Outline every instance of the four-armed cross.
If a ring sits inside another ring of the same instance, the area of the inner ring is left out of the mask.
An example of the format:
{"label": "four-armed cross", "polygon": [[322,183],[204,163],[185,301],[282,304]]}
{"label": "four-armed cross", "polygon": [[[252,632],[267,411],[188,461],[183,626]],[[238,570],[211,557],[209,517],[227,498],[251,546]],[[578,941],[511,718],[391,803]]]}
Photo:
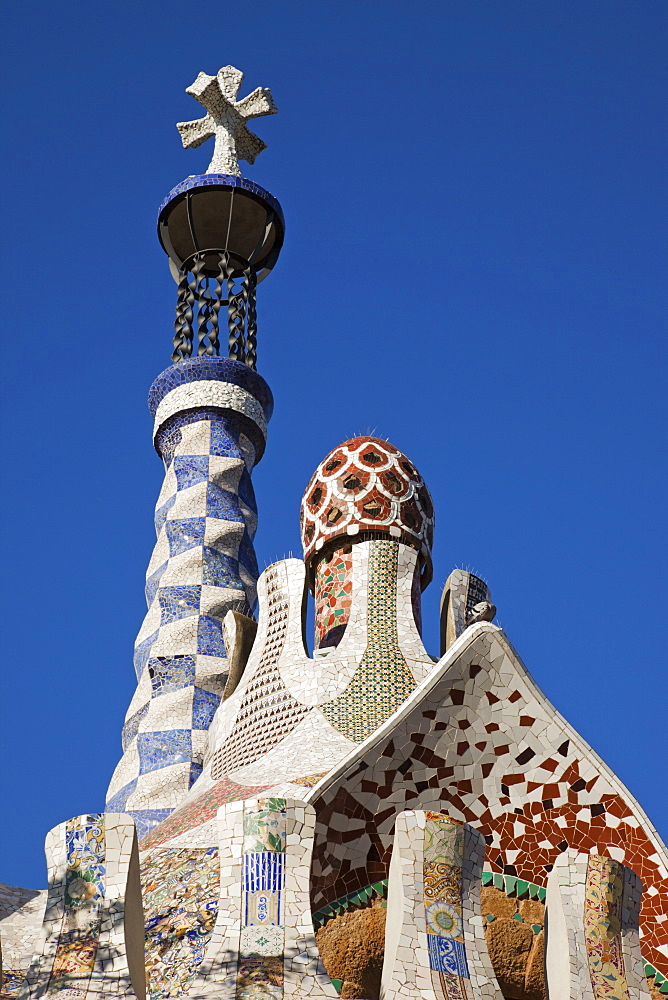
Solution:
{"label": "four-armed cross", "polygon": [[259,153],[266,149],[266,144],[247,128],[246,119],[277,113],[277,108],[269,89],[260,87],[237,103],[236,98],[244,73],[229,65],[220,69],[215,77],[201,72],[193,84],[185,90],[203,105],[207,112],[206,116],[200,119],[177,124],[184,148],[197,147],[211,137],[215,137],[214,155],[206,172],[241,176],[238,160],[243,159],[252,164]]}

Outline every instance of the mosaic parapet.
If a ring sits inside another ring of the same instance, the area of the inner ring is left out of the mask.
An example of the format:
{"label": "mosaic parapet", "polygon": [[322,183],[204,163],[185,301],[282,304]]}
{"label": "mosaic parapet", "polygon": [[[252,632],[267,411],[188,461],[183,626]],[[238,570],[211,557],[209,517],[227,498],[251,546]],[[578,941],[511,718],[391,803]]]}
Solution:
{"label": "mosaic parapet", "polygon": [[0,951],[1,967],[0,997],[12,998],[18,995],[35,951],[35,942],[42,926],[47,897],[47,890],[32,890],[0,884]]}
{"label": "mosaic parapet", "polygon": [[472,827],[454,821],[444,814],[412,810],[401,813],[396,820],[388,887],[387,929],[381,991],[384,1000],[403,998],[418,1000],[474,1000],[481,998],[503,1000],[487,950],[480,908],[480,880],[485,847],[482,837]]}
{"label": "mosaic parapet", "polygon": [[548,927],[546,958],[546,968],[551,1000],[649,1000],[650,996],[639,942],[639,912],[642,887],[636,872],[609,857],[582,853],[569,849],[558,858],[548,880],[547,895]]}
{"label": "mosaic parapet", "polygon": [[338,995],[324,969],[316,946],[310,909],[309,880],[315,818],[313,809],[297,799],[255,798],[221,807],[218,814],[220,857],[220,897],[217,918],[204,960],[189,992],[192,999],[213,996],[232,999],[263,995],[279,1000],[284,997],[336,999]]}
{"label": "mosaic parapet", "polygon": [[273,402],[265,380],[244,365],[229,359],[201,357],[180,362],[159,375],[151,389],[149,403],[155,422],[155,442],[167,470],[155,513],[157,541],[147,570],[146,595],[148,610],[136,641],[134,662],[139,683],[127,713],[123,734],[123,755],[109,785],[107,807],[131,813],[143,835],[175,809],[202,772],[209,725],[226,691],[230,671],[221,625],[229,612],[251,616],[255,605],[258,570],[253,544],[257,523],[257,511],[250,473],[262,453]]}
{"label": "mosaic parapet", "polygon": [[19,995],[20,1000],[35,1000],[54,993],[80,999],[108,996],[145,999],[143,938],[143,919],[136,831],[130,817],[120,814],[104,813],[76,817],[54,828],[47,836],[45,845],[49,886],[45,913],[34,956]]}
{"label": "mosaic parapet", "polygon": [[486,862],[489,870],[544,885],[551,867],[567,848],[609,856],[635,869],[645,885],[641,915],[643,958],[661,971],[666,965],[663,902],[668,896],[668,857],[666,849],[641,807],[608,768],[555,710],[536,686],[500,628],[485,622],[470,626],[394,716],[304,796],[316,806],[317,820],[312,883],[313,911],[388,876],[395,817],[407,808],[443,812],[478,829],[487,842]]}

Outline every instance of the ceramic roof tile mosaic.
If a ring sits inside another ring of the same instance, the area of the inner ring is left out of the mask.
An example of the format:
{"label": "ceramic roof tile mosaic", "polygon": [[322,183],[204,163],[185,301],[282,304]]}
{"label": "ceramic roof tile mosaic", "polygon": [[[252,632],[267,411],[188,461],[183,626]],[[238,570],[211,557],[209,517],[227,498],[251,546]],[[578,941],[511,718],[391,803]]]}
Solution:
{"label": "ceramic roof tile mosaic", "polygon": [[[160,205],[159,236],[179,284],[174,361],[149,390],[154,442],[165,469],[155,509],[156,542],[146,572],[146,610],[133,654],[137,683],[124,722],[120,759],[109,784],[106,812],[79,815],[50,830],[46,842],[49,888],[45,892],[0,885],[0,933],[4,955],[0,996],[6,1000],[100,1000],[118,996],[131,1000],[324,1000],[407,1000],[645,1000],[668,994],[668,853],[650,819],[622,783],[550,704],[495,621],[488,582],[463,568],[451,570],[441,601],[441,651],[433,656],[423,645],[421,594],[431,579],[434,506],[425,481],[407,456],[381,437],[355,437],[332,449],[314,471],[300,506],[304,558],[282,559],[259,573],[253,542],[259,519],[250,475],[263,455],[274,400],[256,365],[254,287],[276,262],[284,231],[280,204],[260,186],[237,175],[239,158],[252,162],[265,145],[246,128],[246,119],[275,111],[270,93],[261,87],[237,102],[241,73],[228,65],[212,76],[202,73],[188,90],[206,109],[204,118],[178,125],[186,147],[215,137],[211,172],[186,178]],[[231,358],[219,357],[218,312],[226,305]],[[202,209],[209,250],[199,252],[192,211]],[[305,642],[306,607],[313,598],[315,643]],[[561,636],[546,623],[543,641],[556,649]],[[174,249],[179,224],[185,250]]]}

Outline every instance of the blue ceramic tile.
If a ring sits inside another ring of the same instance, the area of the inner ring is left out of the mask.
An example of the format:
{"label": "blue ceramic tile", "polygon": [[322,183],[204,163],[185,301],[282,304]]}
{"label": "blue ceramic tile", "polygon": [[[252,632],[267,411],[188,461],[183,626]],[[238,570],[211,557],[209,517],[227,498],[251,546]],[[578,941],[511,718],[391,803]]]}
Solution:
{"label": "blue ceramic tile", "polygon": [[149,701],[127,720],[122,730],[122,745],[124,753],[132,740],[137,734],[140,723],[148,711],[149,705]]}
{"label": "blue ceramic tile", "polygon": [[248,469],[244,469],[238,485],[238,493],[239,497],[248,508],[257,514],[257,505],[251,478],[247,470]]}
{"label": "blue ceramic tile", "polygon": [[139,679],[143,673],[150,655],[151,648],[157,638],[159,630],[156,630],[139,644],[135,646],[134,659],[134,664],[137,678]]}
{"label": "blue ceramic tile", "polygon": [[168,808],[166,809],[130,810],[129,814],[133,819],[136,825],[138,838],[140,839],[170,814],[173,810]]}
{"label": "blue ceramic tile", "polygon": [[222,419],[218,419],[212,423],[211,430],[210,451],[212,455],[223,457],[230,457],[243,458],[238,441],[238,429],[234,427],[232,423]]}
{"label": "blue ceramic tile", "polygon": [[217,357],[209,358],[205,356],[181,360],[164,371],[155,379],[149,391],[149,408],[154,418],[159,404],[170,391],[178,386],[196,381],[214,381],[225,382],[239,386],[249,393],[262,405],[267,421],[273,412],[273,398],[270,388],[262,377],[255,371],[243,363],[229,358]]}
{"label": "blue ceramic tile", "polygon": [[195,687],[193,699],[192,720],[192,728],[197,729],[208,730],[216,710],[221,701],[220,696],[211,692]]}
{"label": "blue ceramic tile", "polygon": [[123,812],[128,798],[135,791],[137,783],[137,779],[135,778],[118,791],[115,795],[106,802],[106,810],[110,812]]}
{"label": "blue ceramic tile", "polygon": [[211,617],[205,616],[200,616],[198,626],[198,653],[201,654],[217,656],[226,656],[225,649],[222,637],[221,626],[217,620]]}
{"label": "blue ceramic tile", "polygon": [[201,597],[201,586],[197,585],[160,588],[157,593],[161,612],[161,625],[197,614],[199,610]]}
{"label": "blue ceramic tile", "polygon": [[435,970],[470,978],[466,958],[465,947],[463,943],[458,941],[427,933],[430,967]]}
{"label": "blue ceramic tile", "polygon": [[177,496],[172,496],[159,508],[156,511],[154,517],[156,536],[159,535],[161,529],[167,517],[169,511],[173,506]]}
{"label": "blue ceramic tile", "polygon": [[251,852],[244,855],[243,860],[243,890],[249,892],[254,892],[262,890],[273,892],[278,892],[283,888],[284,878],[284,853],[268,851],[266,852]]}
{"label": "blue ceramic tile", "polygon": [[204,540],[205,524],[205,518],[201,517],[167,521],[165,527],[170,549],[170,556],[175,556],[189,549],[202,545]]}
{"label": "blue ceramic tile", "polygon": [[145,586],[145,596],[147,604],[149,608],[153,601],[158,588],[160,580],[167,566],[167,562],[165,562],[149,577],[147,579]]}
{"label": "blue ceramic tile", "polygon": [[259,575],[258,566],[253,544],[247,530],[244,533],[240,542],[238,555],[239,561],[256,580]]}
{"label": "blue ceramic tile", "polygon": [[152,697],[175,691],[194,684],[196,666],[195,655],[173,655],[150,658],[148,662],[148,668],[151,679],[152,689]]}
{"label": "blue ceramic tile", "polygon": [[191,730],[169,730],[147,733],[139,733],[137,739],[137,745],[140,761],[140,775],[176,764],[190,762],[192,755]]}
{"label": "blue ceramic tile", "polygon": [[245,523],[245,520],[239,506],[239,501],[237,495],[231,492],[217,486],[210,481],[207,486],[207,505],[206,510],[207,516],[224,520],[230,520]]}
{"label": "blue ceramic tile", "polygon": [[198,455],[194,456],[176,456],[173,461],[173,465],[177,481],[177,489],[182,490],[197,484],[208,479],[209,467],[209,462],[208,455]]}
{"label": "blue ceramic tile", "polygon": [[202,581],[204,585],[211,585],[243,591],[243,585],[240,579],[238,561],[210,547],[204,547],[203,556]]}

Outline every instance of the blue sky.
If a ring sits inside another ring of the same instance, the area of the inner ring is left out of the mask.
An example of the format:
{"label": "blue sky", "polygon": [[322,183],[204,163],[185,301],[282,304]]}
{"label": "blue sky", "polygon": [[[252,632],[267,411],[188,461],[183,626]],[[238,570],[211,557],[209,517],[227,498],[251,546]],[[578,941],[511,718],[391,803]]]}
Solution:
{"label": "blue sky", "polygon": [[35,3],[12,5],[5,13],[3,213],[5,356],[3,367],[3,733],[0,880],[24,886],[44,886],[43,837],[70,815],[102,809],[107,783],[120,754],[120,730],[134,687],[132,645],[144,613],[143,578],[154,540],[151,515],[162,477],[145,402],[149,384],[170,360],[175,287],[155,235],[155,212],[164,195],[186,175],[206,170],[211,144],[185,152],[173,123],[199,116],[199,106],[183,92],[197,74],[231,62],[246,73],[243,94],[259,85],[271,86],[281,114],[255,124],[269,148],[246,173],[280,198],[286,215],[287,239],[278,266],[259,290],[259,368],[277,399],[267,452],[254,477],[261,516],[256,548],[261,567],[299,548],[298,504],[312,470],[332,445],[371,430],[405,450],[423,473],[436,503],[435,577],[424,602],[426,644],[437,652],[439,589],[453,566],[472,567],[489,581],[501,623],[545,693],[637,796],[664,837],[668,835],[665,783],[665,489],[666,137],[666,0],[444,0],[440,3],[355,0],[238,4]]}

